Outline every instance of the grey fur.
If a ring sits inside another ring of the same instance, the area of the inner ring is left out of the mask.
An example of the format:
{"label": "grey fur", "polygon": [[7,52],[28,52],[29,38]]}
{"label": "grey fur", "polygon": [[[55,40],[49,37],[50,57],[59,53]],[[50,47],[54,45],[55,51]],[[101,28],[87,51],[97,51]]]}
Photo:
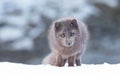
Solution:
{"label": "grey fur", "polygon": [[[50,64],[56,66],[64,66],[64,64],[65,64],[67,60],[68,62],[68,66],[74,66],[74,64],[75,62],[77,66],[80,66],[81,65],[80,60],[81,54],[85,51],[87,42],[88,40],[89,34],[87,28],[87,26],[82,22],[75,18],[63,18],[65,19],[61,19],[54,22],[51,26],[48,33],[48,38],[49,44],[51,51],[51,53],[43,60],[43,64]],[[70,35],[69,37],[70,32],[74,32],[74,36]],[[64,35],[59,35],[63,33],[64,33]],[[64,37],[65,36],[67,37]]]}

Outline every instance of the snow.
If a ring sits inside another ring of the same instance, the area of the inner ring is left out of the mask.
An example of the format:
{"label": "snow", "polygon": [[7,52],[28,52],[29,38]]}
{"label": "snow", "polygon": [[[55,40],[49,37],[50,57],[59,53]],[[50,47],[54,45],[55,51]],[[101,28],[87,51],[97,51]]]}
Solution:
{"label": "snow", "polygon": [[[38,10],[42,13],[43,11],[43,15],[47,16],[51,18],[60,17],[65,17],[70,16],[77,17],[78,19],[78,16],[81,20],[85,20],[90,16],[95,14],[99,14],[96,12],[98,12],[97,8],[96,8],[92,5],[87,2],[87,0],[75,0],[77,1],[71,0],[72,1],[66,0],[49,0],[51,1],[45,0],[42,5],[39,5],[39,7],[42,7]],[[52,4],[47,3],[49,2]],[[40,3],[39,1],[38,3]],[[59,13],[59,17],[58,15]],[[43,7],[45,8],[42,8]]]}
{"label": "snow", "polygon": [[27,26],[25,26],[27,23],[27,21],[25,17],[23,16],[8,16],[6,17],[6,21],[9,25],[13,25],[19,28],[23,28],[24,27],[25,28]]}
{"label": "snow", "polygon": [[29,32],[29,37],[34,38],[35,38],[41,34],[43,32],[44,28],[38,27],[34,28]]}
{"label": "snow", "polygon": [[16,42],[12,43],[12,46],[14,50],[20,50],[23,49],[21,50],[27,49],[28,50],[32,50],[34,46],[33,47],[34,44],[32,40],[33,39],[28,38],[24,38],[20,40],[19,40]]}
{"label": "snow", "polygon": [[64,66],[66,67],[58,67],[47,65],[32,65],[20,64],[5,62],[1,62],[0,65],[0,72],[1,72],[0,76],[3,77],[66,77],[64,76],[69,77],[120,77],[120,64],[114,64],[112,65],[108,64],[104,63],[106,64],[96,65],[90,65],[82,64],[82,66],[70,67]]}
{"label": "snow", "polygon": [[18,28],[6,27],[2,27],[4,28],[0,28],[0,41],[10,41],[18,39],[22,37],[23,36],[23,32],[19,29]]}

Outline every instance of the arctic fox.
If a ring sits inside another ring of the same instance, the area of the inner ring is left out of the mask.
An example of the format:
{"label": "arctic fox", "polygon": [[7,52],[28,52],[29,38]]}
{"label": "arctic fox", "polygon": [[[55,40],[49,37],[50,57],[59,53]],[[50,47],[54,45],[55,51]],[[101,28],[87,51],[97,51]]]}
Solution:
{"label": "arctic fox", "polygon": [[80,66],[81,64],[80,59],[81,55],[85,50],[88,39],[88,34],[89,36],[88,31],[86,25],[77,19],[75,18],[63,18],[65,19],[61,19],[54,21],[49,30],[48,37],[49,44],[51,51],[51,53],[43,60],[43,64],[48,64],[56,66],[59,66],[60,67],[65,65],[66,61],[68,62],[68,66],[74,66],[74,62],[77,66]]}

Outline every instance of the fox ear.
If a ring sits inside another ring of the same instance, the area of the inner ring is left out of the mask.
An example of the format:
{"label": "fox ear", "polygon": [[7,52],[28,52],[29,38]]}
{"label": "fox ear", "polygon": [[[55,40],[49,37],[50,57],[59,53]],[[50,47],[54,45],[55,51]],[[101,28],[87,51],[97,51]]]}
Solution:
{"label": "fox ear", "polygon": [[77,23],[77,21],[78,20],[74,19],[72,21],[73,24]]}
{"label": "fox ear", "polygon": [[71,27],[76,28],[78,28],[77,20],[75,19],[74,18],[71,22]]}
{"label": "fox ear", "polygon": [[55,22],[55,31],[59,31],[61,28],[60,23],[59,22]]}

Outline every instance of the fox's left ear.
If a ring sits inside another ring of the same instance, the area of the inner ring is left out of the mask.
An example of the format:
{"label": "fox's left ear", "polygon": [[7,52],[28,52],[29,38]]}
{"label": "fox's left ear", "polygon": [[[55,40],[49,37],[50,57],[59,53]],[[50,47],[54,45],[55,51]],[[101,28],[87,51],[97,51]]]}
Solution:
{"label": "fox's left ear", "polygon": [[74,23],[77,23],[77,21],[78,20],[74,19],[73,18],[72,23],[76,24]]}
{"label": "fox's left ear", "polygon": [[57,32],[61,29],[61,25],[60,22],[55,22],[55,31]]}
{"label": "fox's left ear", "polygon": [[76,28],[78,28],[77,20],[75,19],[74,18],[71,22],[71,27]]}

